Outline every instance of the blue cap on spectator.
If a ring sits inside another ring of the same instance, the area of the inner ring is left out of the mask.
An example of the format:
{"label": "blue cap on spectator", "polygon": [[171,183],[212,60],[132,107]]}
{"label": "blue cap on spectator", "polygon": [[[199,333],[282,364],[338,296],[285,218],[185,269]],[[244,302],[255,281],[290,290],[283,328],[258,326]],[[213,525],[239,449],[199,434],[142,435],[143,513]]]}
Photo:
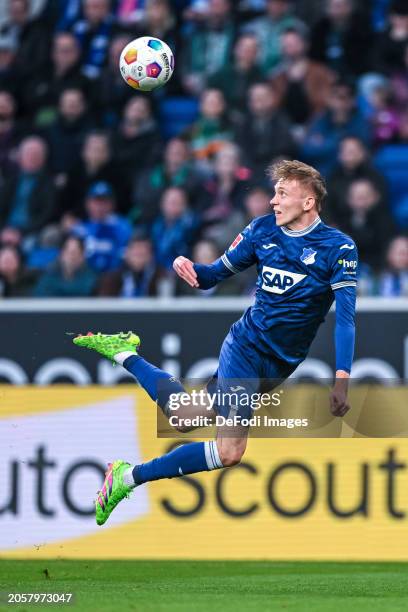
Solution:
{"label": "blue cap on spectator", "polygon": [[100,181],[91,185],[88,191],[87,196],[97,198],[110,198],[114,196],[113,191],[111,186],[108,182]]}

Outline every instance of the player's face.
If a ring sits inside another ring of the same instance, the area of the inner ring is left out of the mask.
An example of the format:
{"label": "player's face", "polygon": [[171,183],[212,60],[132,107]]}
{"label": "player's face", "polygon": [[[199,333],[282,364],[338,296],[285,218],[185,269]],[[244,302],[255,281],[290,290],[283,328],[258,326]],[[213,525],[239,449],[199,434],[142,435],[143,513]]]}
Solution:
{"label": "player's face", "polygon": [[289,226],[294,223],[301,221],[303,216],[310,211],[314,203],[314,198],[307,190],[295,180],[288,180],[284,181],[281,179],[275,184],[275,194],[270,203],[276,216],[276,224],[279,226]]}

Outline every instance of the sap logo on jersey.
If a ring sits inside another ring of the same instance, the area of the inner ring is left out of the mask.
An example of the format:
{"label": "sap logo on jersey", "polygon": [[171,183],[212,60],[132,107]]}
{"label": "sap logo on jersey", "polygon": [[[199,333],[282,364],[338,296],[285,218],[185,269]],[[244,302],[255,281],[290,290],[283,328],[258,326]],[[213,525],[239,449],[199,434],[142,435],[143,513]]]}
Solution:
{"label": "sap logo on jersey", "polygon": [[263,266],[262,275],[263,284],[262,285],[262,289],[269,292],[277,294],[283,294],[295,285],[302,281],[307,275],[295,273],[270,267]]}

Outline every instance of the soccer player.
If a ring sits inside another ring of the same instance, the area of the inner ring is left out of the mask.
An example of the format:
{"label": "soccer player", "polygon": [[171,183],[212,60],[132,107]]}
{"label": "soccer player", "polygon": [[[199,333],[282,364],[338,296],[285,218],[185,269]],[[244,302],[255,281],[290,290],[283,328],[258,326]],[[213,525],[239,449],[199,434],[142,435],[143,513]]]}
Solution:
{"label": "soccer player", "polygon": [[[312,167],[296,160],[279,162],[269,170],[275,184],[275,195],[271,201],[272,213],[255,219],[236,238],[222,257],[210,265],[198,265],[184,257],[176,257],[173,266],[176,273],[192,287],[206,289],[256,263],[258,274],[255,302],[231,328],[221,347],[218,369],[208,385],[208,389],[224,392],[239,389],[257,391],[263,379],[271,380],[271,386],[288,377],[305,358],[318,329],[335,298],[336,302],[335,346],[336,354],[336,380],[330,395],[330,408],[333,415],[341,417],[350,409],[347,399],[348,384],[354,349],[357,264],[357,249],[350,237],[322,222],[319,215],[326,192],[324,181],[319,172]],[[117,504],[135,488],[146,482],[231,466],[239,463],[245,451],[248,429],[239,425],[232,432],[220,427],[215,440],[181,445],[167,454],[136,466],[119,459],[109,465],[103,486],[96,499],[96,522],[103,525]],[[74,337],[74,344],[95,350],[129,370],[168,418],[170,414],[170,400],[185,391],[179,381],[146,361],[137,352],[140,340],[134,333],[109,335],[99,334]],[[227,405],[215,406],[208,412],[208,406],[196,407],[192,402],[178,413],[179,418],[210,414],[250,416],[250,409]]]}

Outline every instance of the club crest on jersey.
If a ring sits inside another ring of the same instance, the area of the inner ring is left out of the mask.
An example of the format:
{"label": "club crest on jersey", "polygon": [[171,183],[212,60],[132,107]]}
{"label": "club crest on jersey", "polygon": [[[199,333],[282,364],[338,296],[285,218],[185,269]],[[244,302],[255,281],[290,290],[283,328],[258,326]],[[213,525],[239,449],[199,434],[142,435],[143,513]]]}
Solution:
{"label": "club crest on jersey", "polygon": [[315,259],[317,252],[310,248],[304,248],[303,251],[302,255],[300,256],[300,260],[306,265],[310,265],[314,263],[315,263]]}
{"label": "club crest on jersey", "polygon": [[307,275],[295,273],[266,266],[263,266],[262,273],[262,289],[268,292],[278,294],[282,294],[284,293],[303,280]]}
{"label": "club crest on jersey", "polygon": [[243,240],[243,235],[240,233],[239,233],[234,240],[230,246],[228,250],[229,251],[231,251],[236,248],[239,243]]}

